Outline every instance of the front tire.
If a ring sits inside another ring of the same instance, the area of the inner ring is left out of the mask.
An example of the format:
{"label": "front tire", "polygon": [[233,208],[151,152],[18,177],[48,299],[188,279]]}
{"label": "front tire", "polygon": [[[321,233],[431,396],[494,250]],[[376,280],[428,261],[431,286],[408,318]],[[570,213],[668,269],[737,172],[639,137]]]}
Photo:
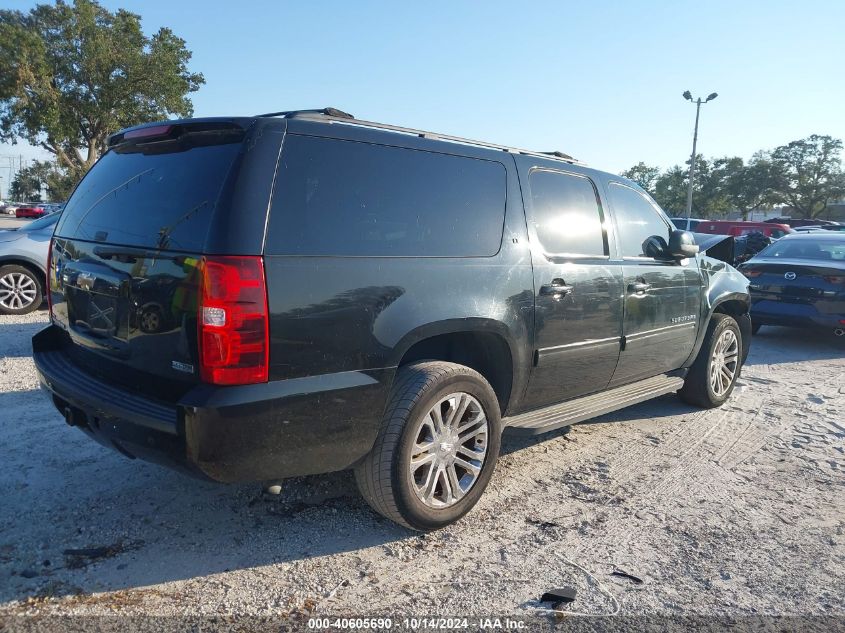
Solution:
{"label": "front tire", "polygon": [[686,378],[684,385],[679,393],[682,399],[689,404],[705,408],[713,408],[721,406],[730,396],[741,371],[742,359],[742,341],[740,329],[736,321],[727,314],[716,313],[712,315],[701,349]]}
{"label": "front tire", "polygon": [[18,265],[5,265],[0,268],[0,314],[15,315],[29,314],[39,308],[43,299],[42,280],[29,269]]}
{"label": "front tire", "polygon": [[490,480],[499,454],[501,437],[501,417],[497,398],[489,384],[479,373],[465,366],[441,361],[421,361],[400,368],[395,379],[378,437],[371,452],[355,469],[356,482],[363,497],[377,512],[403,526],[422,531],[438,529],[457,521],[476,504]]}

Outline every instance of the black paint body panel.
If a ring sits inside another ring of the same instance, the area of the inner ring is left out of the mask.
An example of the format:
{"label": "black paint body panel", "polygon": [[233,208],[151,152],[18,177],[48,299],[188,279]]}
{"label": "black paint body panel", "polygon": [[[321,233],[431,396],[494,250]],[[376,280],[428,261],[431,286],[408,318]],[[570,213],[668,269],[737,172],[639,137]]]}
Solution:
{"label": "black paint body panel", "polygon": [[[416,344],[447,335],[484,333],[507,349],[509,383],[500,395],[504,415],[514,415],[684,367],[693,362],[711,313],[727,300],[748,308],[747,281],[729,266],[705,255],[683,262],[630,261],[620,258],[606,186],[615,176],[570,163],[363,127],[296,118],[239,120],[249,132],[201,252],[156,251],[97,243],[76,235],[57,235],[53,258],[61,267],[51,280],[55,322],[33,338],[38,375],[61,412],[102,443],[126,454],[175,466],[218,481],[256,481],[347,469],[367,454],[375,442],[395,372]],[[505,179],[506,201],[500,248],[494,255],[473,257],[313,256],[274,254],[268,222],[279,184],[278,167],[287,134],[333,138],[499,162]],[[203,254],[263,255],[268,292],[270,343],[269,383],[219,388],[201,383],[197,374],[197,261]],[[564,171],[592,179],[601,202],[607,251],[604,258],[569,259],[546,255],[538,247],[526,216],[532,211],[524,201],[528,173],[534,168]],[[172,410],[176,421],[171,431],[138,415],[138,406]],[[541,294],[540,287],[557,278],[574,288],[571,294],[556,298]],[[110,306],[118,318],[110,329],[89,321]],[[159,310],[158,330],[142,325],[145,306]],[[653,285],[645,296],[632,298],[628,285],[642,279]],[[132,411],[114,395],[116,388],[141,399]],[[109,300],[91,310],[81,289]],[[69,367],[83,378],[70,381]]]}

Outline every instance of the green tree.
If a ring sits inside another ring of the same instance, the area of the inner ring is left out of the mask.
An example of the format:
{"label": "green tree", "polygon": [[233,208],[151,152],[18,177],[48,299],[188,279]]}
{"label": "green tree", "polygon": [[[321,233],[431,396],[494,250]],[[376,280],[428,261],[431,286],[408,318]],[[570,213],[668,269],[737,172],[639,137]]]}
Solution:
{"label": "green tree", "polygon": [[52,153],[74,182],[83,176],[105,149],[108,135],[124,127],[172,116],[191,116],[192,104],[187,95],[197,90],[205,81],[201,74],[189,72],[187,67],[191,56],[184,41],[167,28],[161,28],[149,38],[142,32],[140,16],[121,9],[112,13],[93,0],[77,0],[72,4],[58,0],[55,5],[39,4],[27,14],[12,10],[0,10],[0,139],[12,142],[23,139]]}
{"label": "green tree", "polygon": [[628,170],[622,172],[620,175],[635,182],[641,187],[650,193],[653,193],[653,188],[656,181],[660,174],[660,168],[647,165],[643,162],[639,162]]}
{"label": "green tree", "polygon": [[727,204],[741,213],[742,219],[746,220],[751,211],[772,201],[774,186],[774,169],[770,159],[764,152],[757,152],[747,164],[739,157],[717,159],[714,163],[714,170],[718,172],[718,179]]}
{"label": "green tree", "polygon": [[656,201],[670,216],[677,217],[685,215],[687,192],[687,171],[676,165],[659,175],[655,180],[652,193]]}
{"label": "green tree", "polygon": [[693,192],[693,213],[696,217],[709,218],[723,216],[728,212],[730,205],[725,195],[723,173],[716,161],[711,162],[702,157],[696,160],[696,171]]}
{"label": "green tree", "polygon": [[805,139],[797,140],[775,149],[771,155],[774,172],[774,190],[779,200],[791,206],[805,217],[816,218],[824,212],[829,202],[836,200],[845,195],[845,174],[843,174],[840,153],[842,149],[842,141],[831,136],[814,134]]}
{"label": "green tree", "polygon": [[41,187],[42,183],[37,174],[33,172],[32,167],[27,167],[19,170],[15,175],[11,183],[9,191],[9,196],[12,200],[37,202],[41,200]]}
{"label": "green tree", "polygon": [[66,170],[56,168],[48,173],[45,180],[45,184],[50,201],[59,202],[67,200],[72,192],[78,181],[76,177]]}
{"label": "green tree", "polygon": [[41,201],[41,191],[46,189],[48,199],[54,201],[60,201],[67,198],[74,184],[72,177],[54,162],[35,160],[33,164],[19,170],[12,182],[10,192],[11,197],[15,199],[35,201]]}
{"label": "green tree", "polygon": [[[725,214],[728,206],[721,185],[721,173],[713,168],[708,160],[700,155],[696,157],[696,169],[693,188],[692,217],[706,218]],[[687,167],[675,166],[660,174],[656,179],[653,186],[653,194],[656,200],[669,215],[678,216],[685,216],[688,185],[688,160]]]}

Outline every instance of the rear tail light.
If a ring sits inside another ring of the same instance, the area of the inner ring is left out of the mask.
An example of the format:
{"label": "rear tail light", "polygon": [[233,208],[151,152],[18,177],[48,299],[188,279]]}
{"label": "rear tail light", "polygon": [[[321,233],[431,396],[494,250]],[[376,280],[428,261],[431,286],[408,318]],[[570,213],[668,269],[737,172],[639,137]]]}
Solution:
{"label": "rear tail light", "polygon": [[833,276],[824,276],[823,279],[827,282],[833,284],[845,284],[845,275],[835,275]]}
{"label": "rear tail light", "polygon": [[742,274],[748,278],[756,278],[762,275],[762,271],[756,270],[741,270]]}
{"label": "rear tail light", "polygon": [[220,385],[234,385],[266,382],[268,378],[269,354],[269,332],[266,285],[262,258],[257,256],[204,257],[201,263],[202,281],[198,319],[199,341],[200,375],[204,382]]}
{"label": "rear tail light", "polygon": [[47,264],[46,277],[45,292],[48,305],[48,310],[51,322],[53,318],[52,285],[51,281],[53,276],[52,271],[53,245],[55,241],[51,238],[48,249]]}

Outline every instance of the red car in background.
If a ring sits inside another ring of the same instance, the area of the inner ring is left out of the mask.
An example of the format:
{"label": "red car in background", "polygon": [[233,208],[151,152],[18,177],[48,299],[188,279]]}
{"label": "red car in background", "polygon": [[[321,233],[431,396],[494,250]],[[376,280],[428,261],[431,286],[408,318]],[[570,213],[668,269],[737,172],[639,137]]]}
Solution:
{"label": "red car in background", "polygon": [[701,220],[695,229],[695,232],[713,234],[739,236],[757,232],[774,239],[778,239],[788,234],[795,232],[792,228],[784,224],[765,222],[735,221],[721,221]]}
{"label": "red car in background", "polygon": [[24,206],[17,208],[14,215],[18,218],[37,218],[41,217],[47,213],[45,209],[41,207],[37,206]]}

